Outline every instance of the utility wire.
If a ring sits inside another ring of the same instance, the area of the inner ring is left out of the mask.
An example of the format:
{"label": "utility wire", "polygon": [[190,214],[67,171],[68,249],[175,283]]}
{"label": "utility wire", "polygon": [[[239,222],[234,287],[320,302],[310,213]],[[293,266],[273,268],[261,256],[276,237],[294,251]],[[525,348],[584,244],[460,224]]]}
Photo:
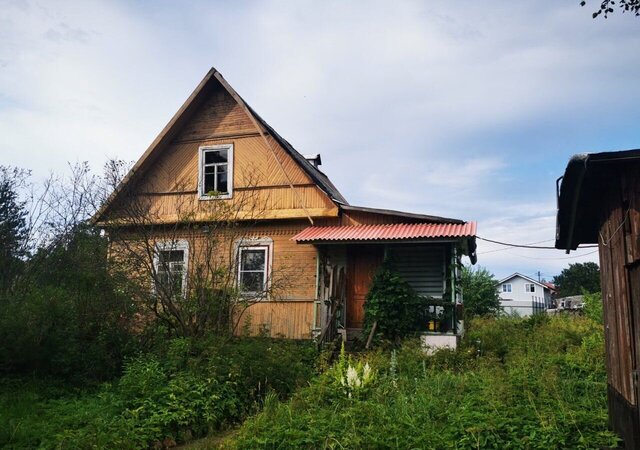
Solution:
{"label": "utility wire", "polygon": [[[524,244],[520,244],[508,243],[489,239],[476,236],[476,238],[484,241],[501,245],[509,247],[535,249],[556,250],[556,247],[548,246],[539,246]],[[586,245],[578,248],[594,248],[599,247],[596,245]],[[542,242],[548,242],[546,241],[539,241]]]}
{"label": "utility wire", "polygon": [[[478,253],[478,255],[480,255],[497,252],[506,251],[513,249],[510,247],[503,247],[501,248],[500,248]],[[555,240],[551,239],[546,240],[534,242],[533,242],[525,244],[523,245],[534,245],[546,242],[552,242]]]}

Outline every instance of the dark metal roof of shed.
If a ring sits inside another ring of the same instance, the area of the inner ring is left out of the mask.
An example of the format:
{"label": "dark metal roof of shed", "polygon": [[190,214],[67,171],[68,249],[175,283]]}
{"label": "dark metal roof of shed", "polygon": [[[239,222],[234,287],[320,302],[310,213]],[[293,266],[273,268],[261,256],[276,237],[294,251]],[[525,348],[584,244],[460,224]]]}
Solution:
{"label": "dark metal roof of shed", "polygon": [[623,151],[577,154],[572,157],[567,166],[563,177],[558,179],[557,194],[556,249],[574,250],[581,244],[591,244],[598,243],[599,216],[605,190],[601,187],[608,182],[607,177],[611,175],[611,169],[634,160],[640,160],[640,149]]}

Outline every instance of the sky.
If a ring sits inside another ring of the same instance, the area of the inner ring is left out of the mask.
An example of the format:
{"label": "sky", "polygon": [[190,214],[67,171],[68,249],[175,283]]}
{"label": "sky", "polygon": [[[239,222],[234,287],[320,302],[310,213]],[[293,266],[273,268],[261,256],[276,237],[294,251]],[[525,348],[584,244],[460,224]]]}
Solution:
{"label": "sky", "polygon": [[[36,178],[66,171],[69,162],[87,161],[98,171],[110,157],[135,162],[212,66],[216,67],[251,106],[303,154],[322,154],[322,169],[352,204],[393,209],[478,221],[478,237],[508,242],[552,246],[555,233],[555,184],[574,153],[640,148],[640,127],[637,120],[640,107],[640,19],[617,12],[608,19],[592,19],[593,0],[581,8],[578,0],[504,1],[231,1],[58,1],[0,0],[0,164],[30,168]],[[568,255],[559,250],[512,249],[478,240],[478,263],[502,278],[514,272],[550,279],[571,263],[597,260],[598,253],[586,248]]]}

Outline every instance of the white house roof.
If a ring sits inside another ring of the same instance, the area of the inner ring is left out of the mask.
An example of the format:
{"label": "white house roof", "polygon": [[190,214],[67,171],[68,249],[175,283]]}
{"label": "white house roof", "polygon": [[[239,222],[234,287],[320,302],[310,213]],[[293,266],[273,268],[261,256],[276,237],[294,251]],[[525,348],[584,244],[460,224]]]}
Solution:
{"label": "white house roof", "polygon": [[500,285],[514,278],[519,277],[524,279],[530,282],[542,287],[544,289],[550,290],[550,288],[543,283],[540,282],[532,278],[526,276],[519,273],[515,273],[503,279],[496,283],[496,286]]}

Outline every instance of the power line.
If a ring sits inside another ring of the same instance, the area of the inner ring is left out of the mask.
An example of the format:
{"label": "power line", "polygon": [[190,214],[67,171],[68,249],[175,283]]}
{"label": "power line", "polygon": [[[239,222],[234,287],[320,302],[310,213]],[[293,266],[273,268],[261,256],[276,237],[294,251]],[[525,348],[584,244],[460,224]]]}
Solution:
{"label": "power line", "polygon": [[[520,244],[508,243],[476,236],[476,238],[484,241],[501,245],[509,247],[520,248],[534,249],[553,250],[557,250],[556,247],[548,246],[538,246],[526,244]],[[586,245],[578,248],[594,248],[599,247],[596,245]],[[539,241],[542,242],[548,242],[549,240],[545,241]]]}
{"label": "power line", "polygon": [[[504,248],[500,248],[483,252],[477,254],[479,255],[504,251],[507,251],[511,249],[511,247],[502,247]],[[540,241],[523,244],[524,245],[532,246],[533,245],[542,243],[547,242],[552,242],[555,240],[553,239],[548,239],[546,240]]]}

